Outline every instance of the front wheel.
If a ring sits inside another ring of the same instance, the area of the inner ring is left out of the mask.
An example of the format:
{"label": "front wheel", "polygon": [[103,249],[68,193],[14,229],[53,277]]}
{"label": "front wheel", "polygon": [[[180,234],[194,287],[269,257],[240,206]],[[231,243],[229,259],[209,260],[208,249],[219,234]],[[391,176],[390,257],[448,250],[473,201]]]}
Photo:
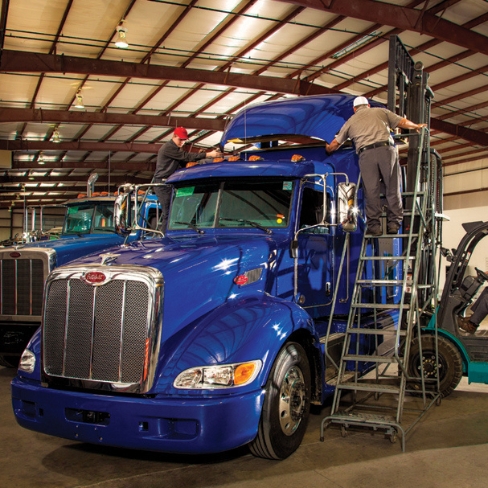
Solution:
{"label": "front wheel", "polygon": [[[459,383],[462,377],[462,359],[458,350],[452,342],[442,337],[438,337],[438,359],[436,362],[435,343],[435,337],[432,335],[421,335],[422,354],[420,354],[420,344],[419,337],[414,338],[411,345],[410,356],[408,371],[409,377],[417,378],[421,378],[421,368],[423,368],[424,376],[426,380],[436,379],[439,371],[439,392],[443,398],[451,394]],[[421,389],[421,383],[418,380],[408,387],[419,390]],[[426,391],[434,391],[435,389],[430,381],[426,386]]]}
{"label": "front wheel", "polygon": [[290,341],[283,347],[275,361],[266,385],[265,399],[258,429],[258,435],[249,445],[252,454],[258,457],[273,459],[284,459],[289,456],[300,446],[306,430],[310,411],[310,401],[311,379],[309,362],[305,351],[301,345]]}

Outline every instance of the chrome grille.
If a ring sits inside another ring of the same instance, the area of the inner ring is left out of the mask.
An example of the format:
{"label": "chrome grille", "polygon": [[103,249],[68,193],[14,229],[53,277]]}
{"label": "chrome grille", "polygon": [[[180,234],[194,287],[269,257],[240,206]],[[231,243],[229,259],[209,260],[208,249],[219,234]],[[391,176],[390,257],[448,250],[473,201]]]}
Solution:
{"label": "chrome grille", "polygon": [[44,370],[47,375],[72,379],[115,384],[143,384],[151,352],[149,346],[155,347],[154,328],[151,324],[151,309],[155,293],[149,281],[115,273],[115,278],[100,286],[94,286],[83,281],[79,272],[59,279],[53,278],[48,281],[43,327],[43,352]]}
{"label": "chrome grille", "polygon": [[43,288],[45,279],[49,270],[47,256],[37,254],[36,258],[24,257],[14,259],[6,258],[4,253],[4,255],[0,261],[0,315],[15,316],[36,316],[40,318],[42,309]]}

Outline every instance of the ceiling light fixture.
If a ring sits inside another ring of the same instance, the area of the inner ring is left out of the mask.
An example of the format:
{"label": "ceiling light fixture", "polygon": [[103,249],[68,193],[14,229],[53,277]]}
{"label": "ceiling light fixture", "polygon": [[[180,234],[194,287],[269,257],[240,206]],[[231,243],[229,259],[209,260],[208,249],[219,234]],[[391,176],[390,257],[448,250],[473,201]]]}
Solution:
{"label": "ceiling light fixture", "polygon": [[333,59],[337,59],[341,58],[346,55],[371,42],[377,39],[382,33],[382,31],[373,31],[373,32],[365,36],[354,42],[342,49],[338,51],[331,56]]}
{"label": "ceiling light fixture", "polygon": [[118,34],[118,37],[116,42],[115,43],[116,47],[126,49],[129,45],[126,39],[126,34],[127,30],[123,25],[124,20],[122,20],[116,29]]}
{"label": "ceiling light fixture", "polygon": [[52,137],[52,142],[55,143],[60,143],[61,141],[61,139],[58,128],[56,127],[53,132]]}
{"label": "ceiling light fixture", "polygon": [[76,95],[76,103],[74,106],[75,108],[84,109],[85,107],[84,108],[83,98],[81,94],[81,90],[78,90],[77,94]]}
{"label": "ceiling light fixture", "polygon": [[42,152],[40,152],[38,158],[38,163],[39,165],[43,165],[45,164],[44,157]]}

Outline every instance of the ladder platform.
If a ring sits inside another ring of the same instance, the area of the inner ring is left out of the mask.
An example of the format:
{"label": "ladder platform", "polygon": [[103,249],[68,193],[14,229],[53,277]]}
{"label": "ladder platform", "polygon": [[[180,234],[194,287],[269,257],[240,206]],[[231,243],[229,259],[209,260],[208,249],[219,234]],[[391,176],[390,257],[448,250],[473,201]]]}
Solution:
{"label": "ladder platform", "polygon": [[344,424],[347,426],[348,423],[356,424],[360,424],[364,423],[369,424],[386,424],[390,426],[396,426],[397,423],[393,417],[389,416],[373,414],[363,413],[337,413],[326,418],[332,423],[339,422]]}

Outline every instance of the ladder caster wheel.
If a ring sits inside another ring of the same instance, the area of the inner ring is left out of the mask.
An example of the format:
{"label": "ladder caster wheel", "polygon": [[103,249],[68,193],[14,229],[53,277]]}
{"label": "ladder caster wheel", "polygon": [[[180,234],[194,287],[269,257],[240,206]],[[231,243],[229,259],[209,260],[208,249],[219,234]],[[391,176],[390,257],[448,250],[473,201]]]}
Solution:
{"label": "ladder caster wheel", "polygon": [[345,427],[343,425],[341,428],[341,435],[342,437],[346,437],[347,435],[347,431]]}
{"label": "ladder caster wheel", "polygon": [[378,401],[380,397],[380,393],[379,392],[375,392],[374,394],[374,398],[377,402]]}
{"label": "ladder caster wheel", "polygon": [[395,433],[393,434],[392,434],[388,436],[390,441],[392,444],[396,443],[397,439],[397,434]]}
{"label": "ladder caster wheel", "polygon": [[324,442],[324,438],[322,435],[320,438],[320,442]]}
{"label": "ladder caster wheel", "polygon": [[442,401],[442,397],[441,396],[437,396],[439,397],[437,398],[435,404],[437,405],[435,406],[440,406]]}

